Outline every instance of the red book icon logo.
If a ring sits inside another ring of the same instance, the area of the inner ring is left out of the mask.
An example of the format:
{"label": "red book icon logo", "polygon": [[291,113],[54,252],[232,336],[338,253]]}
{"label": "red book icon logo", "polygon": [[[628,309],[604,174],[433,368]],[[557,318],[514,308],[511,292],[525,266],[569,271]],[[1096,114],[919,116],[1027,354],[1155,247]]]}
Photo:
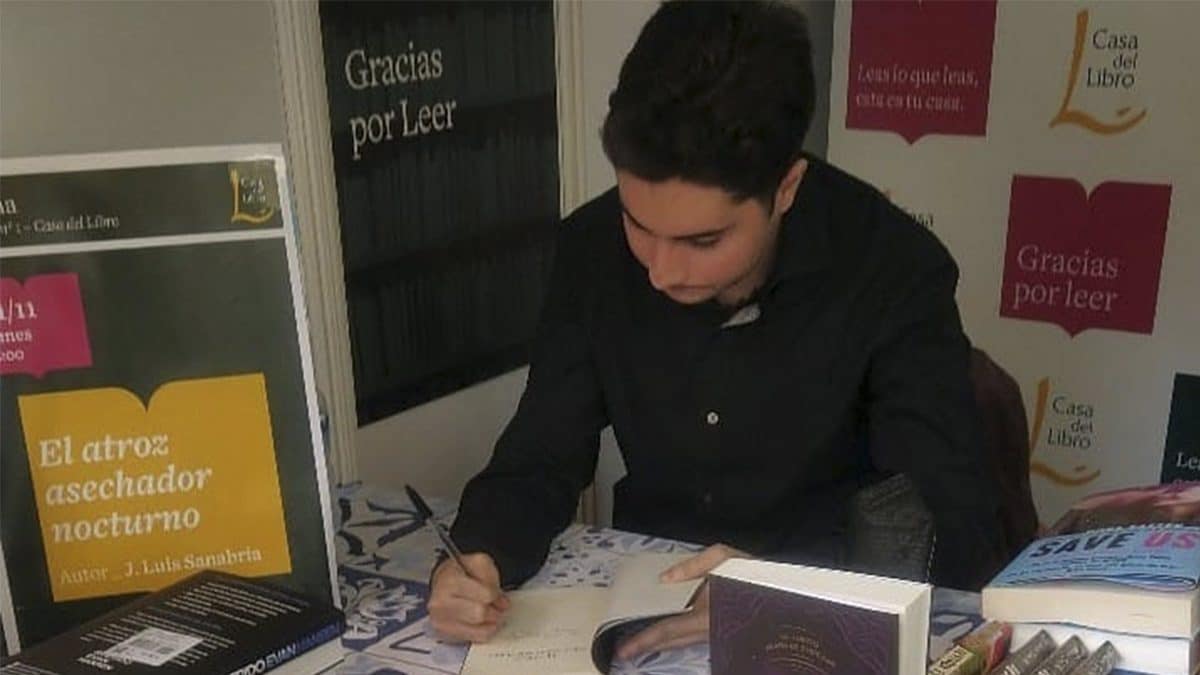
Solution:
{"label": "red book icon logo", "polygon": [[1017,175],[1012,181],[1009,223],[1000,309],[1001,316],[1038,320],[1059,325],[1073,336],[1088,328],[1103,328],[1148,334],[1153,332],[1164,244],[1170,207],[1171,185],[1101,182],[1089,196],[1077,180]]}
{"label": "red book icon logo", "polygon": [[980,136],[986,133],[996,15],[996,1],[896,0],[855,0],[851,19],[846,128],[895,131],[911,144],[927,133]]}
{"label": "red book icon logo", "polygon": [[22,284],[14,278],[0,278],[0,375],[27,373],[40,378],[49,371],[92,366],[92,357],[78,278],[76,273],[57,273],[31,276]]}

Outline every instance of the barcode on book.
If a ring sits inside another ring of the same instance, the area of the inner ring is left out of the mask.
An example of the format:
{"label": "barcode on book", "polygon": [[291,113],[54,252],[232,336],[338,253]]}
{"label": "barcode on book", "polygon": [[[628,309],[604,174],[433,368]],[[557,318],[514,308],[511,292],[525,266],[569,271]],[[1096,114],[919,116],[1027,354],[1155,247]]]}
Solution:
{"label": "barcode on book", "polygon": [[147,628],[104,651],[106,655],[112,658],[154,666],[160,666],[204,640],[200,638],[157,628]]}

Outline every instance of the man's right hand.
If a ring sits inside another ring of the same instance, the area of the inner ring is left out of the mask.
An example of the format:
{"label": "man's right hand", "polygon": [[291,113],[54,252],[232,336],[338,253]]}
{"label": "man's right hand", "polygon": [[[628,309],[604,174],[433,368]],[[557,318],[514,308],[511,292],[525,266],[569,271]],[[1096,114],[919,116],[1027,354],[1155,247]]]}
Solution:
{"label": "man's right hand", "polygon": [[486,552],[463,555],[463,562],[470,573],[469,577],[452,558],[448,558],[438,565],[433,574],[430,598],[427,605],[431,625],[440,639],[451,641],[485,642],[493,636],[502,624],[511,603],[501,590],[498,570],[493,559]]}

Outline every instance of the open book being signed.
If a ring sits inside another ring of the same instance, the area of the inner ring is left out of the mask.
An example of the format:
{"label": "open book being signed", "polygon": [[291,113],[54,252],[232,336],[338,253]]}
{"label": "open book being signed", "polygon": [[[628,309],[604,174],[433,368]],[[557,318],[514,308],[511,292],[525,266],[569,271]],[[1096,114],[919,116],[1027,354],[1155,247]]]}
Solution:
{"label": "open book being signed", "polygon": [[621,563],[609,588],[580,587],[512,591],[509,595],[512,604],[505,624],[491,641],[471,646],[461,675],[526,675],[533,672],[554,675],[594,674],[608,672],[618,630],[635,622],[646,622],[687,611],[701,579],[677,583],[661,583],[658,575],[669,567],[695,554],[690,553],[668,554],[645,553],[632,556]]}

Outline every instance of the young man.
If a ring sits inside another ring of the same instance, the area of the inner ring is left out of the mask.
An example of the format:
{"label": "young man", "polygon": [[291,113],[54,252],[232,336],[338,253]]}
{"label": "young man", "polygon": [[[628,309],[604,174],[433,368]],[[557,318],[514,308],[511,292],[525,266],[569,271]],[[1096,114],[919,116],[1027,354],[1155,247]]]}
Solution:
{"label": "young man", "polygon": [[[815,98],[810,49],[804,17],[786,5],[757,2],[667,2],[651,17],[624,63],[602,132],[604,148],[616,171],[617,187],[580,208],[565,222],[526,390],[487,467],[467,485],[452,535],[468,554],[469,577],[450,561],[435,569],[429,609],[433,626],[442,636],[482,642],[495,633],[509,605],[502,593],[538,570],[552,538],[570,522],[580,491],[593,480],[600,429],[612,424],[629,473],[616,485],[614,523],[618,528],[713,545],[666,574],[668,581],[699,577],[730,555],[748,555],[829,565],[845,564],[848,497],[881,473],[906,472],[936,518],[935,580],[948,585],[970,585],[995,568],[999,537],[993,476],[985,474],[967,371],[969,347],[954,303],[957,268],[938,240],[869,186],[800,152]],[[622,645],[620,656],[705,640],[708,626],[707,599],[702,595],[693,613],[658,623]]]}

